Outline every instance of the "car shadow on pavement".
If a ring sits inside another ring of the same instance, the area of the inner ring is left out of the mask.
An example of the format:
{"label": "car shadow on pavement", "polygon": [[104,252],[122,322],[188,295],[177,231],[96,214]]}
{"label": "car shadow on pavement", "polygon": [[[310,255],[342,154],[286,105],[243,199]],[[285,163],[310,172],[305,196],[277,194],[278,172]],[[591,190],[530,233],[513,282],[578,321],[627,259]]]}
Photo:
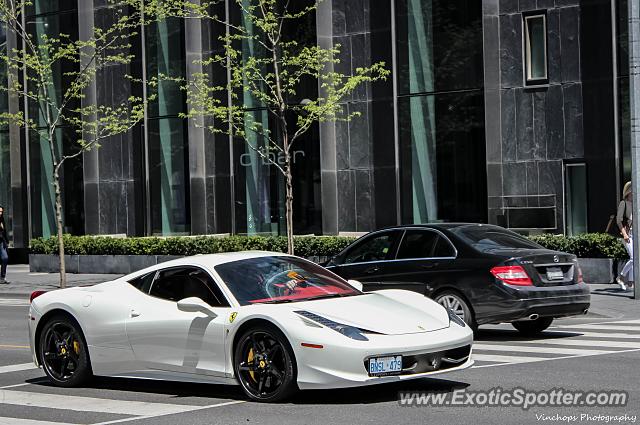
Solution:
{"label": "car shadow on pavement", "polygon": [[574,331],[563,331],[551,329],[534,336],[524,336],[516,330],[504,329],[479,329],[474,335],[474,342],[487,341],[506,342],[515,340],[520,342],[533,341],[543,339],[547,340],[556,339],[561,340],[565,338],[581,336],[582,333]]}
{"label": "car shadow on pavement", "polygon": [[[203,397],[238,400],[245,400],[247,399],[239,386],[230,385],[182,382],[174,381],[148,380],[144,379],[101,377],[93,377],[83,388],[93,389],[168,395],[176,398],[191,397]],[[41,386],[56,387],[47,379],[35,378],[24,381],[31,384]]]}
{"label": "car shadow on pavement", "polygon": [[348,404],[366,404],[395,401],[398,401],[400,392],[443,393],[449,393],[455,390],[467,388],[470,384],[463,382],[433,378],[424,378],[407,381],[398,382],[361,387],[341,389],[325,390],[310,390],[302,391],[295,395],[290,402],[296,404],[339,404],[343,405]]}
{"label": "car shadow on pavement", "polygon": [[617,287],[610,288],[605,288],[595,289],[591,291],[592,294],[618,297],[627,298],[633,298],[634,295],[633,290],[624,291]]}
{"label": "car shadow on pavement", "polygon": [[[308,390],[299,392],[290,400],[285,403],[302,404],[364,404],[397,401],[400,391],[432,393],[444,393],[468,387],[469,383],[440,379],[425,378],[415,380],[353,388],[325,390]],[[100,377],[95,377],[83,388],[103,390],[168,395],[177,398],[189,397],[222,399],[227,400],[249,400],[239,386],[214,384],[198,384],[182,382],[122,378]],[[39,377],[24,381],[30,384],[42,387],[55,387],[50,381]]]}

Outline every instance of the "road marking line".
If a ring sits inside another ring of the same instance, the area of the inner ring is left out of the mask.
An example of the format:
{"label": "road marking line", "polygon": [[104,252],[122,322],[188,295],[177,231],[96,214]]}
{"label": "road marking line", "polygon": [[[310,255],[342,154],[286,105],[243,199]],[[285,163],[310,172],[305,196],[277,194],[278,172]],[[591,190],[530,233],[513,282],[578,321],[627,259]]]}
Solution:
{"label": "road marking line", "polygon": [[640,324],[640,319],[636,319],[634,320],[627,320],[611,322],[609,323],[624,324]]}
{"label": "road marking line", "polygon": [[62,425],[69,424],[69,422],[61,422],[41,421],[37,420],[27,419],[8,417],[0,417],[0,425]]}
{"label": "road marking line", "polygon": [[472,360],[506,363],[521,363],[532,362],[540,360],[546,360],[549,358],[539,357],[513,356],[499,355],[493,355],[477,354],[473,351],[472,356]]}
{"label": "road marking line", "polygon": [[9,385],[0,387],[0,390],[5,389],[13,388],[30,385],[32,383],[28,382],[24,382],[24,383]]}
{"label": "road marking line", "polygon": [[0,306],[29,306],[29,300],[23,299],[24,298],[16,299],[4,298],[0,298]]}
{"label": "road marking line", "polygon": [[65,395],[37,393],[31,392],[7,390],[0,390],[0,404],[7,404],[79,411],[95,412],[142,416],[151,415],[165,415],[185,412],[193,410],[194,406],[189,405],[169,404],[150,402],[129,401],[109,399],[85,397]]}
{"label": "road marking line", "polygon": [[[138,416],[140,417],[127,418],[109,421],[97,423],[92,425],[108,425],[120,423],[146,419],[155,418],[162,416],[166,416],[166,414],[151,414],[153,415]],[[193,406],[195,407],[188,412],[190,412],[232,405],[245,403],[248,401],[242,400],[238,400],[236,401],[231,401],[214,404],[210,405],[202,406]]]}
{"label": "road marking line", "polygon": [[37,368],[37,367],[32,361],[31,363],[15,364],[14,365],[0,366],[0,374],[13,372],[20,371],[28,370]]}
{"label": "road marking line", "polygon": [[556,339],[548,340],[536,340],[526,341],[526,343],[535,344],[550,344],[574,346],[599,347],[610,348],[621,348],[640,349],[640,342],[630,341],[620,341],[598,340],[588,340],[574,338],[560,340]]}
{"label": "road marking line", "polygon": [[29,346],[15,345],[0,345],[0,348],[10,348],[23,349],[27,349],[31,348]]}
{"label": "road marking line", "polygon": [[603,324],[595,325],[591,325],[583,324],[581,325],[576,325],[563,327],[562,329],[585,329],[602,330],[621,331],[625,331],[640,332],[640,327],[636,326],[607,325]]}
{"label": "road marking line", "polygon": [[534,347],[519,345],[501,345],[479,344],[473,344],[473,350],[495,351],[514,352],[538,353],[575,355],[584,354],[606,354],[612,352],[610,351],[583,349],[562,348],[548,347]]}
{"label": "road marking line", "polygon": [[[543,361],[558,360],[575,358],[593,356],[597,356],[592,354],[585,354],[587,355],[569,356],[556,357],[544,358],[536,358],[535,362],[536,361]],[[481,368],[501,366],[505,366],[515,364],[521,364],[526,362],[515,362],[513,363],[496,363],[485,365],[472,366],[472,368]],[[630,349],[628,350],[621,350],[609,353],[607,354],[619,354],[623,353],[636,352],[640,351],[640,349]],[[474,357],[476,356],[472,354]]]}

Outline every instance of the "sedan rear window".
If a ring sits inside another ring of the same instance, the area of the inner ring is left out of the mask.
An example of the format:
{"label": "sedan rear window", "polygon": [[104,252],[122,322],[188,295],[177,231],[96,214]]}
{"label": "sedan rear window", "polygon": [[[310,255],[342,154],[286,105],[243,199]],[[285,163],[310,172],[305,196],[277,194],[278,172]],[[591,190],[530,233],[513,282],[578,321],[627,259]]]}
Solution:
{"label": "sedan rear window", "polygon": [[487,225],[473,225],[469,226],[463,226],[451,228],[450,231],[481,252],[488,252],[503,249],[541,249],[541,246],[516,233],[500,227]]}

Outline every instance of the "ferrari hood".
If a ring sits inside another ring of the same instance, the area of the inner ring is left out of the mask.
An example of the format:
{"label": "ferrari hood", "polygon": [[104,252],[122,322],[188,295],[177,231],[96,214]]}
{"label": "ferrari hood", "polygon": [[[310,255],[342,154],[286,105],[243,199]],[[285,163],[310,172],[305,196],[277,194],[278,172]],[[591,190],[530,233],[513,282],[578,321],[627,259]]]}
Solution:
{"label": "ferrari hood", "polygon": [[374,292],[358,296],[301,302],[289,305],[294,312],[301,310],[310,312],[336,322],[383,334],[392,335],[427,332],[449,327],[449,320],[447,312],[436,304],[423,297],[416,299],[414,294],[412,302],[408,303],[404,300]]}

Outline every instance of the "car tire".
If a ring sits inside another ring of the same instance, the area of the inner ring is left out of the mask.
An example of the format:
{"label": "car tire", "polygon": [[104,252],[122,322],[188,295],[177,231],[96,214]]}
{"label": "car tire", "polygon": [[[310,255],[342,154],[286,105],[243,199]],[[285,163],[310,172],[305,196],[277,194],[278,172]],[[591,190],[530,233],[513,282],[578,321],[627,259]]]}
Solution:
{"label": "car tire", "polygon": [[553,318],[551,317],[544,317],[533,320],[519,321],[512,322],[512,326],[519,331],[522,335],[527,336],[533,336],[538,334],[542,332],[548,328],[552,324]]}
{"label": "car tire", "polygon": [[297,371],[293,351],[285,335],[277,327],[264,324],[260,324],[246,330],[239,339],[234,351],[234,371],[237,379],[246,395],[254,401],[263,402],[277,402],[285,400],[292,396],[298,390],[297,383]]}
{"label": "car tire", "polygon": [[79,386],[87,382],[93,375],[86,340],[78,323],[72,318],[65,316],[54,316],[44,324],[39,338],[38,355],[44,371],[54,385],[61,387],[72,387]]}
{"label": "car tire", "polygon": [[443,291],[435,296],[434,300],[441,305],[452,310],[473,330],[477,330],[477,324],[472,310],[465,298],[455,291]]}

